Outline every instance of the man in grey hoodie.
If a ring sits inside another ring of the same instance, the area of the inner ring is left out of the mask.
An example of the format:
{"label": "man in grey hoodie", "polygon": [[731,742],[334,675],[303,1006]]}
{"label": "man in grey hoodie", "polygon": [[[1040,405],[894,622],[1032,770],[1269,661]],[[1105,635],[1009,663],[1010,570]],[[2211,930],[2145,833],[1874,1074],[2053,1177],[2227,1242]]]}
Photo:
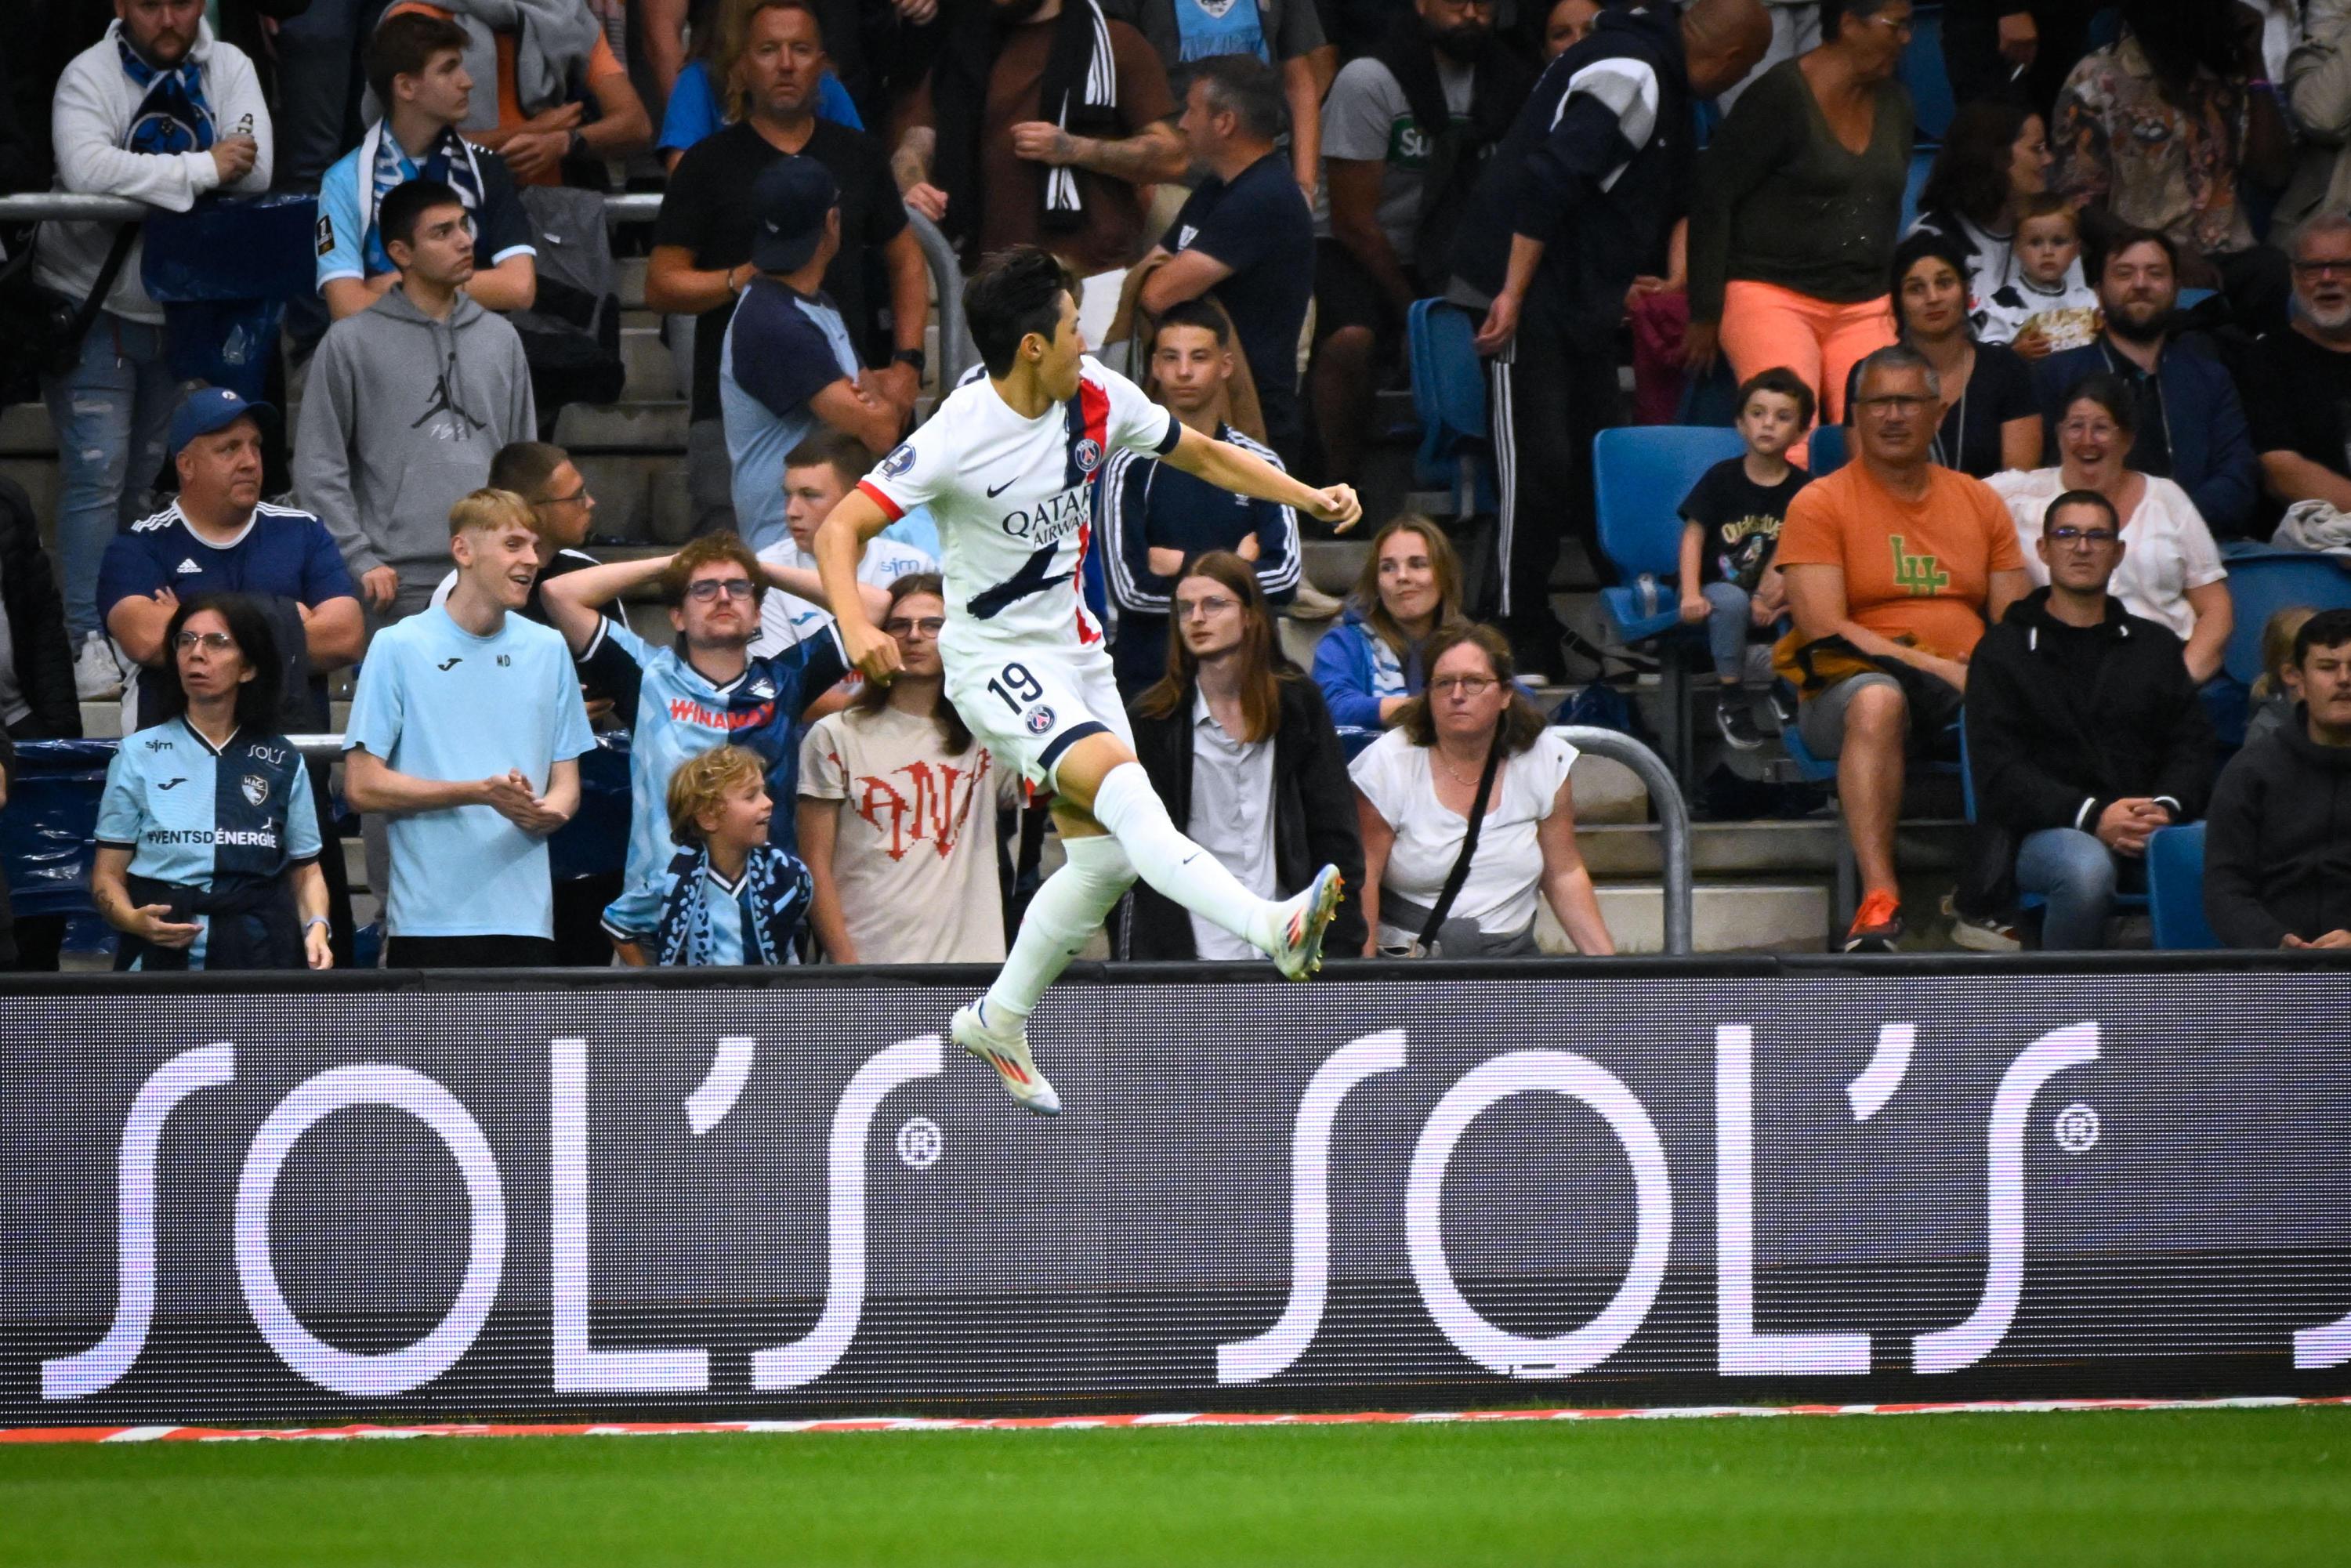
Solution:
{"label": "man in grey hoodie", "polygon": [[537,437],[535,407],[521,340],[506,319],[481,308],[463,289],[475,269],[466,211],[455,191],[439,182],[414,179],[391,191],[378,211],[379,232],[402,281],[368,308],[334,323],[314,357],[302,402],[293,469],[298,494],[335,537],[375,630],[424,609],[447,566],[448,513],[457,499],[488,484],[493,457],[506,444]]}

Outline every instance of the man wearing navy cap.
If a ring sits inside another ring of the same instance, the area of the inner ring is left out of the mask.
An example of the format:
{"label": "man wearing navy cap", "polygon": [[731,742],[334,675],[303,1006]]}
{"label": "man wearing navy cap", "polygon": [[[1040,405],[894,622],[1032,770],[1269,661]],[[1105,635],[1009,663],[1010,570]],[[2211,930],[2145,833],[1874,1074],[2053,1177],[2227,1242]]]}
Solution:
{"label": "man wearing navy cap", "polygon": [[[196,594],[231,592],[252,596],[268,615],[287,660],[281,724],[288,733],[319,733],[330,728],[324,674],[357,662],[364,643],[362,610],[339,549],[322,522],[308,512],[262,502],[262,421],[277,418],[271,405],[248,402],[229,388],[200,388],[187,393],[173,414],[166,444],[180,489],[173,505],[120,531],[107,547],[99,571],[97,608],[126,668],[125,734],[158,720],[141,674],[171,656],[163,638],[180,601]],[[338,963],[347,963],[348,900],[340,856],[331,844],[325,859],[338,942]]]}
{"label": "man wearing navy cap", "polygon": [[720,358],[720,401],[730,462],[737,531],[757,550],[787,535],[782,480],[786,455],[821,426],[839,430],[878,452],[893,446],[902,433],[901,413],[862,369],[842,316],[822,289],[823,276],[841,245],[838,188],[829,169],[810,157],[787,155],[767,167],[753,184],[750,204],[757,216],[751,261],[755,270],[728,324]]}

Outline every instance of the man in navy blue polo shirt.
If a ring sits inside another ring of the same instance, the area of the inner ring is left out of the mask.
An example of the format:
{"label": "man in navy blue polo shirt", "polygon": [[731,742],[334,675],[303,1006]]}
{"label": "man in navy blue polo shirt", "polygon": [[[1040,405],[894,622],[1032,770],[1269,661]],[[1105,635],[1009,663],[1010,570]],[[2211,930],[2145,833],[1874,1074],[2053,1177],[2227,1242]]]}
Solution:
{"label": "man in navy blue polo shirt", "polygon": [[1211,292],[1231,318],[1255,385],[1271,445],[1294,459],[1302,432],[1297,400],[1297,353],[1313,281],[1315,246],[1312,214],[1276,144],[1286,119],[1280,78],[1254,56],[1225,55],[1196,61],[1180,122],[1193,162],[1211,173],[1182,207],[1155,255],[1167,256],[1141,289],[1141,304],[1155,314]]}
{"label": "man in navy blue polo shirt", "polygon": [[117,534],[107,549],[99,572],[98,610],[132,674],[125,695],[127,730],[156,719],[142,697],[139,671],[161,667],[170,652],[162,642],[180,599],[204,593],[238,592],[264,601],[287,656],[287,710],[279,719],[290,732],[319,732],[328,727],[324,674],[356,663],[362,647],[363,623],[356,591],[332,538],[312,514],[262,502],[261,419],[276,417],[269,405],[249,403],[227,388],[204,388],[188,393],[172,418],[168,447],[181,491],[173,505]]}

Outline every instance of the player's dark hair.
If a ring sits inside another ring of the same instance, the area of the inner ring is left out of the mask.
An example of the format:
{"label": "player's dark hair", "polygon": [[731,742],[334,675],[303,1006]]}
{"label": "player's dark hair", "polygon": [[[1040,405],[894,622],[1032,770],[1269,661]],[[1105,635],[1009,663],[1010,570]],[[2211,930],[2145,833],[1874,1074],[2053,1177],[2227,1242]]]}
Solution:
{"label": "player's dark hair", "polygon": [[559,445],[537,441],[522,441],[507,444],[493,457],[486,487],[512,492],[535,505],[547,499],[546,489],[556,472],[570,461],[568,453]]}
{"label": "player's dark hair", "polygon": [[988,375],[1000,379],[1009,374],[1024,338],[1033,332],[1051,341],[1060,324],[1060,296],[1076,293],[1076,281],[1060,260],[1034,246],[1017,246],[987,255],[965,285],[962,298],[969,329]]}
{"label": "player's dark hair", "polygon": [[1251,54],[1224,54],[1190,61],[1191,80],[1206,84],[1207,106],[1211,113],[1234,112],[1242,134],[1254,141],[1273,142],[1288,130],[1289,118],[1281,81],[1273,68]]}
{"label": "player's dark hair", "polygon": [[1810,385],[1792,370],[1785,367],[1771,367],[1750,378],[1738,388],[1735,407],[1743,415],[1749,400],[1757,392],[1768,392],[1789,397],[1796,405],[1800,432],[1811,428],[1816,409],[1815,396]]}
{"label": "player's dark hair", "polygon": [[[1424,672],[1432,672],[1443,654],[1464,644],[1476,646],[1485,656],[1507,694],[1505,706],[1497,723],[1505,755],[1514,756],[1528,750],[1542,734],[1547,723],[1541,711],[1518,685],[1515,664],[1508,641],[1499,632],[1483,623],[1458,622],[1433,632],[1422,648]],[[1425,690],[1396,711],[1392,727],[1402,729],[1414,746],[1431,747],[1437,739],[1429,691]]]}
{"label": "player's dark hair", "polygon": [[415,229],[427,212],[453,204],[463,209],[463,200],[453,187],[442,182],[420,178],[404,182],[386,195],[377,209],[377,223],[380,240],[388,248],[394,242],[413,247]]}
{"label": "player's dark hair", "polygon": [[[889,603],[879,623],[885,627],[905,600],[918,596],[932,596],[946,602],[942,574],[930,571],[917,571],[900,576],[888,586]],[[934,716],[948,755],[961,754],[972,745],[973,735],[950,699],[941,692]],[[876,714],[887,706],[889,689],[883,683],[868,680],[861,684],[852,704],[861,713]]]}
{"label": "player's dark hair", "polygon": [[155,675],[155,709],[160,722],[184,716],[190,704],[180,676],[177,645],[179,635],[193,615],[209,611],[221,616],[245,665],[253,671],[253,677],[239,685],[234,708],[237,729],[256,737],[277,733],[283,690],[283,661],[268,617],[255,600],[243,594],[208,593],[183,601],[170,620],[163,640],[164,663]]}
{"label": "player's dark hair", "polygon": [[[377,29],[366,47],[364,66],[366,83],[378,99],[385,115],[391,114],[394,78],[403,75],[422,75],[434,56],[452,49],[463,53],[469,42],[465,30],[454,21],[420,12],[407,12],[387,18]],[[476,84],[485,91],[490,84]]]}
{"label": "player's dark hair", "polygon": [[815,431],[794,446],[785,457],[785,469],[830,465],[847,486],[852,486],[875,466],[876,458],[871,449],[854,435],[820,424]]}
{"label": "player's dark hair", "polygon": [[[1177,584],[1196,578],[1213,581],[1237,600],[1244,622],[1241,650],[1246,665],[1239,682],[1244,734],[1236,738],[1250,744],[1272,738],[1280,726],[1280,684],[1299,674],[1280,650],[1270,612],[1249,561],[1230,550],[1213,550],[1193,557],[1177,575]],[[1180,622],[1170,622],[1165,675],[1136,699],[1133,706],[1138,716],[1159,720],[1189,713],[1197,684],[1199,661],[1182,636]]]}
{"label": "player's dark hair", "polygon": [[715,563],[728,562],[740,566],[751,582],[754,609],[763,603],[768,586],[767,575],[754,550],[733,532],[721,532],[697,537],[675,553],[658,579],[664,601],[673,608],[683,607],[694,575],[703,568]]}
{"label": "player's dark hair", "polygon": [[2306,664],[2308,654],[2314,649],[2333,649],[2351,643],[2351,609],[2337,608],[2322,611],[2311,616],[2294,634],[2293,662],[2297,668]]}
{"label": "player's dark hair", "polygon": [[1157,317],[1153,335],[1155,350],[1158,333],[1171,328],[1191,328],[1210,331],[1220,348],[1228,346],[1230,339],[1229,320],[1224,311],[1205,298],[1177,302]]}

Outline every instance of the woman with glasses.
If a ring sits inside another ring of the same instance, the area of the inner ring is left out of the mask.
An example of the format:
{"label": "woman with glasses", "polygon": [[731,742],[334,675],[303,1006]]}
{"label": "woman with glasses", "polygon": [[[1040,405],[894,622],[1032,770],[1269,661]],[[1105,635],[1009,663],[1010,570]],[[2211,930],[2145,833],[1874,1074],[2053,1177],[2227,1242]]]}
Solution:
{"label": "woman with glasses", "polygon": [[1865,356],[1892,340],[1884,277],[1896,240],[1914,134],[1914,110],[1895,73],[1911,32],[1912,0],[1830,0],[1821,47],[1771,68],[1748,87],[1699,157],[1689,239],[1690,323],[1685,337],[1685,360],[1694,369],[1706,370],[1722,351],[1739,382],[1776,365],[1787,365],[1813,386],[1827,422],[1842,421],[1848,371]]}
{"label": "woman with glasses", "polygon": [[[2038,466],[2044,433],[2030,366],[2007,346],[1978,341],[1970,316],[1966,260],[1953,242],[1941,235],[1920,233],[1905,239],[1896,248],[1891,270],[1893,311],[1900,340],[1919,352],[1933,368],[1942,392],[1943,412],[1931,450],[1934,463],[1979,478]],[[1855,395],[1858,364],[1845,383],[1848,405]]]}
{"label": "woman with glasses", "polygon": [[[1364,928],[1357,894],[1363,865],[1346,766],[1331,717],[1315,685],[1282,656],[1254,565],[1234,551],[1217,550],[1196,556],[1176,578],[1165,676],[1129,705],[1137,757],[1176,823],[1250,891],[1264,898],[1284,898],[1308,886],[1322,864],[1336,865],[1346,887],[1324,942],[1334,954],[1354,954],[1364,946]],[[1134,959],[1256,960],[1259,951],[1139,883],[1120,923],[1119,951]]]}
{"label": "woman with glasses", "polygon": [[[1364,906],[1374,933],[1365,956],[1520,956],[1536,955],[1536,899],[1542,897],[1580,954],[1603,956],[1614,950],[1575,841],[1570,774],[1577,751],[1546,726],[1540,711],[1518,687],[1507,640],[1489,626],[1460,623],[1438,631],[1424,647],[1429,675],[1426,690],[1398,715],[1395,726],[1351,765],[1364,857]],[[1464,862],[1472,821],[1478,835]]]}
{"label": "woman with glasses", "polygon": [[1316,645],[1312,673],[1336,724],[1372,731],[1386,727],[1422,685],[1421,643],[1435,631],[1461,618],[1462,574],[1459,560],[1443,530],[1427,517],[1408,513],[1395,517],[1378,531],[1341,620]]}
{"label": "woman with glasses", "polygon": [[2187,493],[2174,481],[2129,469],[2126,461],[2135,438],[2135,401],[2126,382],[2102,371],[2082,378],[2067,391],[2056,429],[2059,465],[1994,476],[1989,482],[2013,516],[2033,586],[2047,586],[2050,574],[2034,549],[2049,504],[2064,492],[2088,490],[2106,497],[2120,518],[2124,552],[2108,589],[2129,612],[2165,625],[2184,642],[2187,668],[2199,685],[2219,672],[2234,620],[2223,567],[2212,534]]}
{"label": "woman with glasses", "polygon": [[123,740],[110,766],[99,812],[90,890],[99,914],[121,934],[114,967],[124,970],[328,968],[332,962],[319,826],[301,754],[276,727],[283,668],[268,622],[257,605],[238,595],[192,598],[175,611],[163,639],[169,656],[154,677],[164,719]]}
{"label": "woman with glasses", "polygon": [[998,875],[999,813],[1019,802],[1019,774],[1002,766],[974,736],[944,692],[944,668],[937,643],[947,615],[942,579],[935,571],[902,575],[890,585],[879,624],[898,646],[904,667],[891,683],[864,681],[847,708],[819,720],[801,743],[797,814],[799,848],[815,883],[810,922],[829,962],[846,964],[1001,963],[1008,949]]}

